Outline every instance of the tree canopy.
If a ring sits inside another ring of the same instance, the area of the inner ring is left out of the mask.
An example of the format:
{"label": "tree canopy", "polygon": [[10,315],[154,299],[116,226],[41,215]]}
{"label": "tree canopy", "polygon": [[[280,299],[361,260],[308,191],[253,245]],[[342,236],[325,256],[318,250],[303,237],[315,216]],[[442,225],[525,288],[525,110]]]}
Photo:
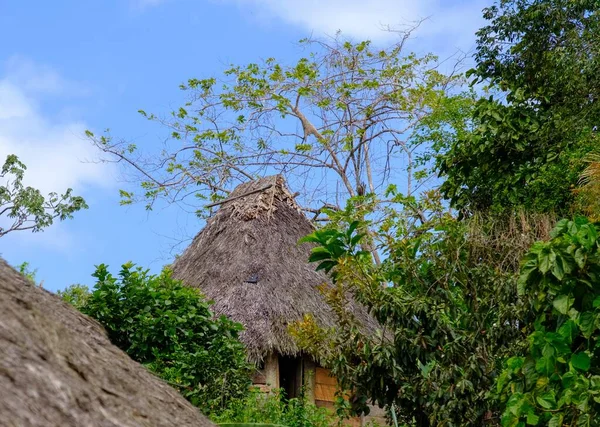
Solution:
{"label": "tree canopy", "polygon": [[[482,258],[500,260],[498,240],[490,239],[487,248],[481,248],[472,238],[477,231],[447,215],[443,215],[416,229],[408,229],[402,217],[389,216],[376,231],[378,240],[385,242],[380,248],[385,257],[379,266],[360,247],[363,226],[356,221],[343,228],[334,227],[318,230],[306,239],[318,244],[311,257],[320,269],[328,270],[335,285],[324,293],[338,318],[337,327],[327,330],[318,327],[310,316],[293,327],[293,332],[303,347],[312,354],[319,355],[323,363],[331,368],[343,388],[356,391],[353,401],[355,411],[368,411],[366,403],[370,401],[396,412],[399,420],[410,425],[482,425],[492,421],[498,415],[499,405],[487,395],[492,389],[503,358],[522,347],[524,333],[516,326],[527,316],[515,292],[516,279],[510,270],[502,272],[497,267],[498,263],[480,262]],[[366,306],[383,328],[382,336],[365,335],[352,315],[344,309],[348,292]],[[513,250],[515,242],[506,238],[505,252]]]}
{"label": "tree canopy", "polygon": [[477,33],[476,67],[469,73],[475,82],[488,84],[491,95],[478,101],[473,118],[473,131],[454,140],[446,154],[438,159],[438,167],[445,180],[440,189],[458,209],[471,211],[484,209],[509,210],[521,207],[530,210],[565,213],[579,210],[572,189],[576,186],[587,154],[596,149],[598,141],[598,122],[600,118],[600,83],[597,71],[600,67],[600,15],[597,1],[543,0],[502,0],[484,10],[484,17],[490,22]]}
{"label": "tree canopy", "polygon": [[233,65],[219,78],[191,79],[180,87],[189,94],[189,102],[166,117],[140,111],[144,117],[160,123],[169,129],[170,137],[160,155],[147,157],[139,147],[104,136],[89,135],[95,145],[107,155],[106,160],[125,163],[138,176],[142,192],[122,191],[123,203],[144,199],[149,209],[158,198],[186,204],[197,209],[204,203],[226,197],[233,184],[267,173],[282,173],[300,189],[302,204],[317,215],[322,207],[342,208],[349,197],[376,193],[383,201],[386,188],[394,182],[404,195],[410,196],[424,189],[432,153],[441,147],[445,134],[462,131],[472,99],[460,93],[461,75],[458,71],[459,63],[448,73],[441,72],[439,63],[434,55],[419,56],[407,51],[406,43],[411,31],[398,35],[399,41],[384,49],[373,46],[370,42],[350,42],[340,36],[328,41],[307,39],[300,43],[308,52],[294,64],[283,64],[273,58],[243,66]]}

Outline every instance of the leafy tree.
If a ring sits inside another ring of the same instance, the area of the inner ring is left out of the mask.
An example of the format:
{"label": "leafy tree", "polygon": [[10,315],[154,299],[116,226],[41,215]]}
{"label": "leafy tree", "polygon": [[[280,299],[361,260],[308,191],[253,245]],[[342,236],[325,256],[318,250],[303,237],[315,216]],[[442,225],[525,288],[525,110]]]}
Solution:
{"label": "leafy tree", "polygon": [[186,287],[171,277],[171,273],[167,270],[156,276],[130,264],[123,265],[117,279],[109,273],[106,265],[100,264],[93,275],[97,280],[93,291],[81,308],[82,312],[96,319],[105,327],[112,342],[126,352],[133,359],[145,365],[159,376],[178,388],[187,399],[207,414],[224,408],[231,399],[243,397],[247,393],[250,382],[251,366],[247,363],[244,345],[237,339],[242,326],[229,320],[223,316],[216,318],[210,310],[210,306],[196,289]]}
{"label": "leafy tree", "polygon": [[446,179],[440,189],[458,209],[470,211],[481,210],[510,211],[521,208],[538,211],[564,213],[579,209],[573,189],[585,164],[583,158],[598,145],[598,123],[600,119],[600,79],[597,71],[600,67],[600,6],[596,0],[500,0],[483,12],[489,23],[479,31],[475,68],[470,71],[475,83],[487,83],[492,94],[478,102],[473,117],[473,132],[459,135],[444,156],[438,159],[439,170]]}
{"label": "leafy tree", "polygon": [[[483,255],[480,247],[472,247],[469,226],[445,214],[439,201],[431,201],[432,205],[438,204],[438,213],[426,224],[419,227],[407,227],[405,218],[392,212],[381,224],[377,233],[385,259],[380,265],[374,264],[370,256],[359,247],[367,225],[347,218],[346,227],[340,222],[322,230],[318,230],[305,239],[319,245],[312,251],[311,260],[332,277],[334,285],[324,290],[328,302],[339,318],[335,329],[320,329],[309,315],[292,329],[302,347],[319,358],[330,368],[344,390],[354,390],[353,406],[358,412],[367,410],[367,400],[396,411],[400,422],[421,426],[440,425],[453,426],[495,424],[499,416],[498,404],[487,397],[493,386],[504,356],[521,348],[525,333],[518,327],[525,316],[516,294],[516,275],[509,270],[502,272],[493,262],[482,263]],[[350,294],[366,306],[384,329],[380,336],[367,335],[345,307]],[[485,257],[493,259],[496,248],[490,246]]]}
{"label": "leafy tree", "polygon": [[598,74],[600,41],[598,34],[600,27],[600,7],[595,0],[500,0],[484,10],[484,18],[490,22],[478,31],[477,51],[475,57],[477,64],[474,73],[480,81],[485,79],[504,90],[515,91],[518,87],[525,98],[538,100],[544,106],[555,105],[588,114],[597,109],[596,103],[600,97],[600,78]]}
{"label": "leafy tree", "polygon": [[30,230],[34,232],[41,231],[52,224],[57,219],[61,221],[72,217],[75,212],[89,207],[81,196],[72,196],[72,189],[68,189],[64,194],[50,193],[47,197],[43,196],[39,190],[28,186],[24,186],[23,181],[26,166],[14,155],[8,155],[0,173],[3,183],[0,187],[0,218],[8,218],[8,220],[2,220],[3,226],[0,226],[0,237],[14,231]]}
{"label": "leafy tree", "polygon": [[600,414],[600,238],[598,224],[589,222],[586,218],[579,218],[573,221],[561,220],[554,230],[550,241],[536,243],[524,259],[519,280],[519,293],[527,301],[531,311],[536,315],[533,332],[529,337],[529,350],[524,356],[518,355],[507,360],[506,367],[498,381],[498,393],[506,406],[502,419],[502,426],[538,425],[559,426],[568,425],[587,426],[598,425]]}
{"label": "leafy tree", "polygon": [[88,287],[84,285],[78,284],[72,284],[65,289],[61,291],[57,291],[57,295],[58,295],[66,302],[72,305],[76,308],[81,311],[88,301],[90,297],[91,293]]}
{"label": "leafy tree", "polygon": [[305,186],[300,196],[302,204],[318,216],[323,207],[341,208],[347,198],[373,193],[381,202],[388,184],[395,182],[406,196],[418,194],[429,175],[424,172],[430,166],[431,156],[456,129],[461,130],[472,99],[456,92],[463,79],[458,73],[442,74],[436,57],[405,52],[410,32],[400,35],[400,41],[385,49],[378,49],[368,42],[352,43],[339,36],[331,41],[305,40],[301,44],[311,51],[293,65],[281,64],[272,58],[245,66],[231,66],[222,78],[191,79],[180,88],[189,93],[190,101],[166,118],[140,111],[143,116],[166,126],[172,134],[161,153],[144,158],[135,145],[114,141],[108,136],[89,136],[97,147],[108,155],[106,160],[126,163],[141,181],[141,195],[122,190],[123,204],[145,198],[149,209],[159,197],[197,207],[205,200],[225,198],[234,183],[251,179],[259,174],[279,172]]}

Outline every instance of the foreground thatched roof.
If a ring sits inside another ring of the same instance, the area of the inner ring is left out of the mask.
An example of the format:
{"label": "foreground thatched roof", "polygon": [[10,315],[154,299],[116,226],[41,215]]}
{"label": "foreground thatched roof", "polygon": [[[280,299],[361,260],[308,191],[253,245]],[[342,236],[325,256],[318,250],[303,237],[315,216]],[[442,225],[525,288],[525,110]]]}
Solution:
{"label": "foreground thatched roof", "polygon": [[110,343],[104,331],[97,323],[62,301],[56,296],[30,283],[0,259],[0,425],[10,427],[92,426],[96,427],[171,426],[205,427],[213,425],[178,393]]}
{"label": "foreground thatched roof", "polygon": [[[242,184],[236,188],[214,216],[209,219],[206,226],[195,238],[192,243],[173,265],[173,275],[188,285],[200,288],[207,297],[215,302],[213,309],[218,314],[223,314],[244,325],[245,329],[241,336],[251,360],[258,361],[272,351],[285,355],[296,355],[299,350],[288,331],[288,325],[309,313],[323,326],[335,325],[335,317],[317,287],[329,281],[325,275],[315,271],[315,266],[308,263],[311,244],[298,244],[299,239],[315,230],[312,224],[301,212],[292,195],[285,187],[283,178],[278,175]],[[367,327],[374,329],[376,325],[363,308],[354,304],[350,308]]]}

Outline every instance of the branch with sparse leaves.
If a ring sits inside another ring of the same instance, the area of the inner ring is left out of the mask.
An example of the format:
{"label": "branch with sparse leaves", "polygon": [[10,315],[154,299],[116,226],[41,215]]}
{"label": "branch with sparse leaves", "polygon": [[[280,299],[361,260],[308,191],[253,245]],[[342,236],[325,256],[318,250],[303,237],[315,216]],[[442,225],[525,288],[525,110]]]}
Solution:
{"label": "branch with sparse leaves", "polygon": [[7,158],[0,173],[1,184],[0,189],[0,238],[13,231],[27,231],[38,232],[53,224],[55,220],[61,221],[72,218],[75,212],[88,207],[83,197],[72,195],[72,189],[68,188],[62,196],[53,192],[44,197],[39,190],[29,186],[24,186],[23,181],[26,167],[16,156],[11,154]]}
{"label": "branch with sparse leaves", "polygon": [[265,174],[282,173],[295,188],[301,190],[300,204],[309,209],[317,209],[325,203],[340,208],[348,198],[368,194],[382,195],[390,183],[396,183],[410,197],[429,174],[431,153],[440,148],[454,127],[465,126],[472,97],[459,92],[463,81],[457,70],[461,63],[457,58],[455,69],[446,74],[440,72],[438,59],[431,55],[420,56],[404,51],[412,29],[399,34],[399,40],[387,48],[379,49],[368,42],[352,43],[339,36],[326,41],[307,39],[300,42],[307,49],[306,56],[291,65],[282,64],[272,58],[245,66],[230,66],[222,78],[191,79],[180,88],[190,95],[187,103],[166,118],[140,111],[144,117],[161,125],[170,133],[159,154],[152,147],[142,150],[129,142],[113,140],[109,135],[87,134],[93,144],[105,154],[104,160],[123,164],[141,186],[141,191],[121,191],[122,203],[127,204],[142,200],[150,210],[158,200],[192,206],[200,216],[209,213],[201,207],[226,197],[234,185]]}

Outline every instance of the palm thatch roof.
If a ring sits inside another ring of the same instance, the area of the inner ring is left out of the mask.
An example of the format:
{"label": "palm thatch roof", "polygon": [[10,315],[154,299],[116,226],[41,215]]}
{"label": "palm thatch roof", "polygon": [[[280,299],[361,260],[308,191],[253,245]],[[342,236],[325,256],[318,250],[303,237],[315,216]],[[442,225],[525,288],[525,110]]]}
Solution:
{"label": "palm thatch roof", "polygon": [[185,426],[206,427],[214,425],[174,390],[110,343],[102,326],[79,312],[56,296],[32,284],[0,259],[0,425],[7,426],[49,427],[54,426],[94,426],[105,427],[128,426]]}
{"label": "palm thatch roof", "polygon": [[[306,243],[298,244],[299,239],[315,230],[313,225],[304,215],[286,187],[282,176],[276,175],[245,183],[235,189],[186,250],[173,264],[173,275],[188,285],[200,288],[206,296],[214,301],[213,310],[243,324],[245,329],[241,336],[251,361],[257,362],[273,351],[283,355],[297,355],[300,351],[288,331],[288,324],[302,319],[305,314],[312,314],[319,325],[327,327],[335,325],[336,317],[324,300],[319,287],[329,281],[325,274],[315,271],[315,266],[307,262],[312,245]],[[364,326],[374,330],[376,324],[363,307],[351,303],[350,309]]]}

